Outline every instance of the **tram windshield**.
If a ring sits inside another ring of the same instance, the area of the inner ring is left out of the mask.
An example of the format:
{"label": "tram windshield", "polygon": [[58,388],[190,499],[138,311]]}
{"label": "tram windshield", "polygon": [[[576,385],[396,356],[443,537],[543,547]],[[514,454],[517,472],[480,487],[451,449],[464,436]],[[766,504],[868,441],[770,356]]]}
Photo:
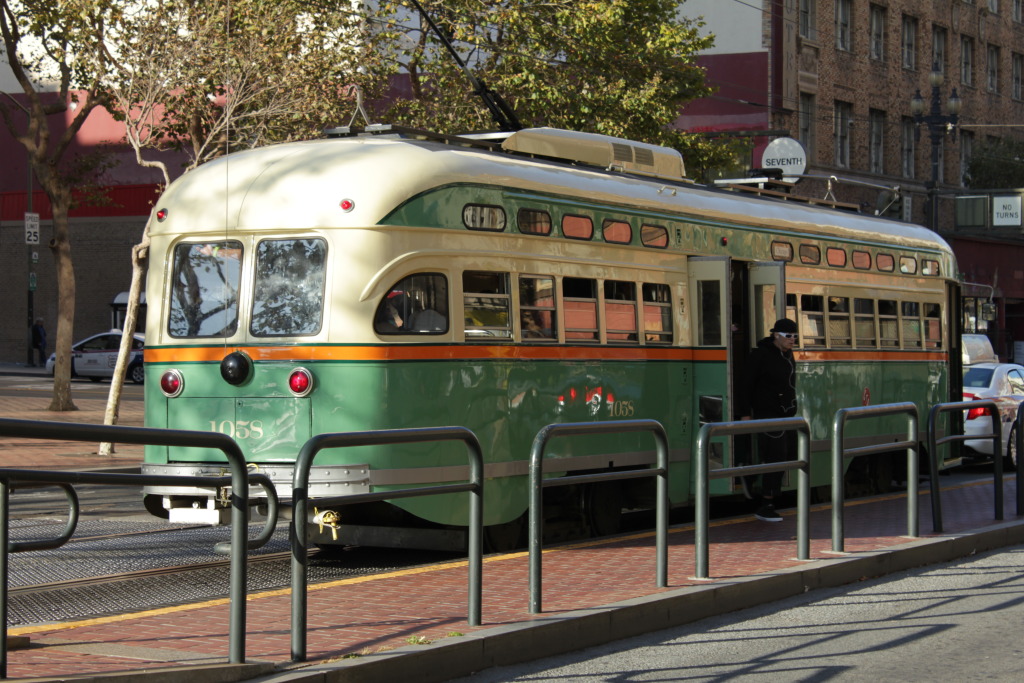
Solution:
{"label": "tram windshield", "polygon": [[174,251],[174,268],[168,324],[168,331],[172,337],[198,337],[231,336],[236,332],[238,321],[238,296],[241,273],[242,244],[237,241],[227,241],[179,244]]}
{"label": "tram windshield", "polygon": [[253,304],[250,329],[254,336],[295,336],[316,334],[321,328],[325,281],[326,243],[321,239],[262,240],[257,246]]}

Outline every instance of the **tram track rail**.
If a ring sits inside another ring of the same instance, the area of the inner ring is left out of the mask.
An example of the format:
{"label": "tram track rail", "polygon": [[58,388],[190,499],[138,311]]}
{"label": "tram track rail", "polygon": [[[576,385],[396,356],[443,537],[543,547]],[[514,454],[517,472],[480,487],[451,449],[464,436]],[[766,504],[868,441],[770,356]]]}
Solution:
{"label": "tram track rail", "polygon": [[[177,575],[213,569],[227,569],[230,565],[230,559],[225,557],[225,559],[132,571],[93,577],[86,577],[36,584],[9,587],[8,592],[12,597],[42,594],[105,584],[113,584],[165,576]],[[248,560],[249,566],[289,560],[291,552],[285,551],[255,556],[251,556]],[[310,555],[316,554],[317,550],[310,551]]]}

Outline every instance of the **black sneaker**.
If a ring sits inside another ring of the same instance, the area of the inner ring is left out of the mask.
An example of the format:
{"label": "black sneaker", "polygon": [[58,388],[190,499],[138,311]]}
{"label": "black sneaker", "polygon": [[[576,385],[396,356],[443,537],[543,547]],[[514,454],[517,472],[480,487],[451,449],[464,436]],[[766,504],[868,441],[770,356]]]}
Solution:
{"label": "black sneaker", "polygon": [[775,510],[772,504],[766,503],[759,508],[755,513],[755,517],[761,521],[772,522],[782,522],[782,517]]}

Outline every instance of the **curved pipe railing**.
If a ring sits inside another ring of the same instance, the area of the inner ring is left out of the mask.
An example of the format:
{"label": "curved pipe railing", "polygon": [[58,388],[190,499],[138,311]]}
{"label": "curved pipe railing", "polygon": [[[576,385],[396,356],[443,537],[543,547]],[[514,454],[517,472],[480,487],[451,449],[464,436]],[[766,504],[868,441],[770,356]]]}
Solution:
{"label": "curved pipe railing", "polygon": [[[833,422],[832,462],[832,552],[844,552],[845,460],[865,455],[887,453],[902,448],[907,449],[907,536],[914,537],[919,536],[918,507],[918,413],[916,404],[906,402],[902,403],[844,408],[836,412]],[[843,448],[846,421],[901,414],[908,415],[907,437],[903,441],[848,448]],[[933,498],[938,496],[937,487],[932,489]]]}
{"label": "curved pipe railing", "polygon": [[310,470],[315,456],[322,450],[329,448],[450,441],[463,441],[469,452],[470,480],[466,483],[441,485],[316,499],[322,505],[340,505],[461,492],[470,492],[469,509],[468,556],[469,570],[468,624],[475,627],[481,623],[482,577],[483,463],[482,450],[478,439],[472,431],[462,427],[438,427],[360,432],[320,434],[309,439],[300,450],[293,475],[293,517],[291,527],[292,552],[291,655],[294,662],[305,661],[308,600],[307,591],[308,559],[307,547],[308,487]]}
{"label": "curved pipe railing", "polygon": [[[644,419],[595,423],[571,423],[551,424],[541,429],[534,438],[530,456],[529,475],[530,504],[529,509],[529,608],[531,613],[539,613],[541,609],[542,554],[541,549],[543,530],[543,488],[583,483],[651,477],[657,477],[656,521],[656,584],[660,587],[667,586],[668,467],[668,442],[664,427],[657,421]],[[549,441],[557,437],[620,433],[649,432],[654,436],[656,444],[656,464],[654,468],[595,473],[543,479],[543,462],[557,463],[557,459],[544,461],[544,451]]]}
{"label": "curved pipe railing", "polygon": [[[53,440],[120,443],[217,449],[224,453],[230,470],[232,517],[230,574],[229,663],[244,663],[245,655],[247,558],[248,536],[248,475],[243,454],[233,439],[221,433],[137,427],[0,419],[0,435]],[[5,469],[0,471],[0,617],[3,621],[3,631],[0,636],[0,677],[6,677],[7,662],[6,621],[7,613],[9,485],[12,481],[22,482],[43,481],[54,483],[108,483],[117,484],[140,483],[155,485],[192,485],[201,480],[195,477],[163,477],[154,475],[102,473],[48,472]]]}
{"label": "curved pipe railing", "polygon": [[[929,411],[927,423],[927,434],[930,459],[930,481],[932,496],[933,531],[940,534],[943,530],[942,509],[938,476],[938,446],[948,443],[979,439],[991,438],[993,442],[994,464],[993,462],[994,477],[995,519],[999,520],[1003,519],[1003,491],[1002,482],[1003,474],[1001,429],[999,421],[999,412],[997,404],[992,400],[987,399],[935,404]],[[941,438],[937,437],[938,417],[943,413],[967,410],[981,407],[988,408],[993,417],[992,422],[993,428],[992,433],[977,435],[952,434]],[[1018,515],[1021,509],[1018,505]]]}
{"label": "curved pipe railing", "polygon": [[[798,474],[797,490],[798,496],[797,533],[798,560],[809,560],[810,495],[809,458],[810,429],[806,419],[801,417],[748,420],[704,424],[697,435],[695,451],[695,563],[696,579],[709,579],[709,480],[796,470]],[[781,431],[797,431],[797,460],[730,467],[710,471],[708,454],[710,441],[714,436],[748,435]]]}

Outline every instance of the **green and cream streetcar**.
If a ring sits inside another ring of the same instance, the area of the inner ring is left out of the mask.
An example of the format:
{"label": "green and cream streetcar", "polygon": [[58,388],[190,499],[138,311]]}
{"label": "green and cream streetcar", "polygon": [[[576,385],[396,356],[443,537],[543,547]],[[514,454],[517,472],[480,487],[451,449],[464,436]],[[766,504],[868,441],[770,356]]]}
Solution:
{"label": "green and cream streetcar", "polygon": [[[482,442],[487,474],[485,520],[497,547],[516,537],[527,507],[526,472],[531,442],[538,430],[551,423],[650,418],[669,431],[672,504],[690,502],[692,447],[700,423],[734,419],[732,378],[753,344],[779,316],[798,320],[799,403],[812,428],[813,485],[828,484],[831,419],[838,408],[910,400],[922,409],[953,399],[950,369],[957,291],[954,257],[945,241],[924,228],[844,211],[703,187],[684,179],[683,161],[677,151],[615,138],[543,128],[517,131],[496,139],[472,139],[386,129],[236,153],[200,167],[171,185],[156,206],[147,289],[146,408],[148,426],[220,431],[237,439],[251,467],[268,474],[289,499],[293,462],[307,438],[322,433],[455,425],[471,429]],[[465,449],[457,443],[333,449],[316,457],[310,497],[466,480]],[[315,542],[415,546],[460,545],[467,517],[464,498],[449,495],[340,508],[338,529],[312,528]],[[621,511],[651,503],[650,480],[547,489],[551,528],[602,534],[616,530]],[[653,444],[642,435],[555,440],[549,454],[569,458],[566,473],[647,467],[654,461]],[[226,508],[216,491],[146,490],[148,509],[176,520],[220,521]],[[224,465],[218,452],[150,446],[144,472],[220,473]],[[878,462],[859,474],[869,483],[888,484],[889,472]],[[719,467],[735,462],[730,443],[721,443],[711,453]],[[893,434],[853,433],[865,443],[894,440]],[[719,479],[712,495],[735,495],[736,485]]]}

